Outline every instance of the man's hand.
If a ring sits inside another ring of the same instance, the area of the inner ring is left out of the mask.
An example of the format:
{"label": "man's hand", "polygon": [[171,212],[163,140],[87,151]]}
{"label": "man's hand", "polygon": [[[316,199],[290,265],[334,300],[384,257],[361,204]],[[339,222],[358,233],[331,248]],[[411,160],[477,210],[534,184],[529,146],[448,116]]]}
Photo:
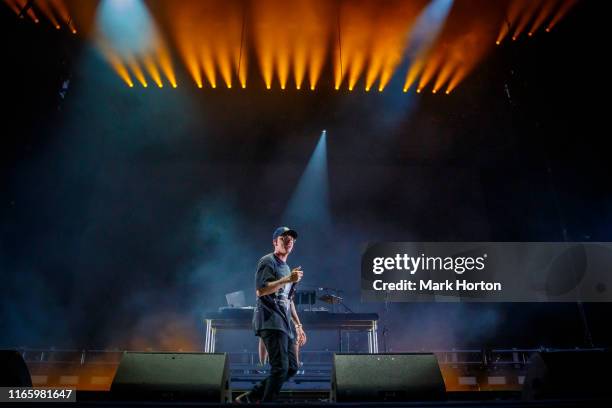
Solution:
{"label": "man's hand", "polygon": [[297,336],[297,343],[299,347],[302,347],[305,343],[306,345],[307,338],[306,334],[302,327],[300,326],[296,328]]}
{"label": "man's hand", "polygon": [[303,275],[303,272],[300,265],[292,270],[290,275],[288,277],[288,281],[291,282],[298,282],[302,279]]}

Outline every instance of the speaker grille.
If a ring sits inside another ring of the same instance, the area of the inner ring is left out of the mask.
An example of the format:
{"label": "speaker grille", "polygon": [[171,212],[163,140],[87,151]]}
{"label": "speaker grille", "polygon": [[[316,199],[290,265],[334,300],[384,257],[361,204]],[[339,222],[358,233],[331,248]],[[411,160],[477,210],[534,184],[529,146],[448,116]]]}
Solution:
{"label": "speaker grille", "polygon": [[126,352],[123,356],[111,387],[111,392],[122,399],[175,400],[196,400],[222,402],[227,402],[232,397],[229,388],[229,373],[228,360],[225,353],[210,354],[204,353],[150,353]]}
{"label": "speaker grille", "polygon": [[334,354],[334,364],[332,378],[332,392],[331,399],[338,402],[353,401],[398,401],[421,400],[440,400],[445,398],[445,389],[443,379],[435,355],[428,353],[412,354]]}

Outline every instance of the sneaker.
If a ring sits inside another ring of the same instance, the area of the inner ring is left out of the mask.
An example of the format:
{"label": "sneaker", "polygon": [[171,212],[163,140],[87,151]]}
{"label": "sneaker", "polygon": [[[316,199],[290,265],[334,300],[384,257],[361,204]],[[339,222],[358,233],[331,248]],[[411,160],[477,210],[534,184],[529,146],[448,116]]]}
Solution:
{"label": "sneaker", "polygon": [[234,403],[241,404],[251,404],[257,402],[252,399],[251,400],[250,391],[241,394],[234,399]]}

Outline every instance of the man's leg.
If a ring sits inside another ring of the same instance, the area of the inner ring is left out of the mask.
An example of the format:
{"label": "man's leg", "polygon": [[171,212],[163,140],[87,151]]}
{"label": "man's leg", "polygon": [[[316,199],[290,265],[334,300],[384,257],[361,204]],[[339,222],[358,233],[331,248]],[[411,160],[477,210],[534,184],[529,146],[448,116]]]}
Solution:
{"label": "man's leg", "polygon": [[259,359],[260,365],[265,365],[266,361],[268,357],[267,355],[267,351],[264,343],[262,339],[260,337],[259,340],[258,348],[259,354]]}
{"label": "man's leg", "polygon": [[268,353],[269,362],[271,366],[270,375],[264,380],[255,386],[250,394],[250,398],[254,400],[271,401],[277,397],[284,382],[286,380],[289,369],[289,341],[288,337],[284,332],[276,330],[262,330],[260,334]]}
{"label": "man's leg", "polygon": [[299,368],[298,355],[298,348],[296,338],[292,339],[289,339],[288,352],[288,366],[287,379],[290,378],[296,374]]}

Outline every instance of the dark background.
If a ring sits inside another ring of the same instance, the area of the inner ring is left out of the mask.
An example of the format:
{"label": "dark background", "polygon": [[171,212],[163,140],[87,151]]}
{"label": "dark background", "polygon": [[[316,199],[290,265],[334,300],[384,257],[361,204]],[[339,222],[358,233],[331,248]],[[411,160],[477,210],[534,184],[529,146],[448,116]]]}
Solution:
{"label": "dark background", "polygon": [[[326,70],[316,92],[265,90],[253,70],[246,90],[198,90],[178,65],[179,89],[127,88],[84,38],[15,18],[9,7],[0,7],[0,39],[2,91],[2,146],[0,152],[0,347],[37,347],[202,349],[202,314],[225,304],[224,294],[238,289],[250,294],[256,260],[271,250],[271,232],[288,221],[281,218],[323,129],[327,130],[331,225],[291,225],[302,233],[289,263],[307,271],[303,286],[339,288],[352,310],[381,312],[389,351],[454,347],[571,347],[589,345],[577,304],[389,304],[361,304],[359,300],[359,264],[364,243],[374,241],[610,241],[612,228],[606,100],[604,67],[605,39],[597,1],[583,1],[549,34],[542,33],[497,47],[450,96],[401,92],[397,82],[382,93],[333,91],[331,69]],[[610,345],[608,304],[584,304],[594,345]],[[237,347],[256,347],[250,334],[234,339]],[[311,336],[307,349],[327,347],[324,337]],[[65,99],[57,94],[64,79],[71,79]]]}

